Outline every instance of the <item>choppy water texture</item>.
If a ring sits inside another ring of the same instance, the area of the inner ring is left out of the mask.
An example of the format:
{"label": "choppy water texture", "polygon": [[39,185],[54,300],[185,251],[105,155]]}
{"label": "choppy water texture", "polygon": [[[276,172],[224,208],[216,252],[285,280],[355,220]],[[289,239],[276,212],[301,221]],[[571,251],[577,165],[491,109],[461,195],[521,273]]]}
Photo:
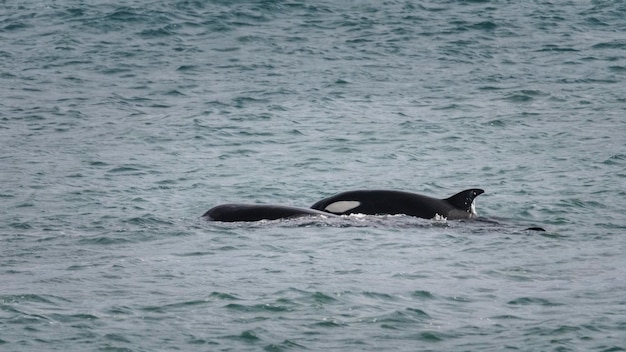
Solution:
{"label": "choppy water texture", "polygon": [[[0,1],[0,200],[0,349],[8,351],[246,351],[334,350],[349,351],[626,351],[626,241],[625,236],[626,124],[626,5],[619,1],[124,1]],[[487,190],[477,201],[478,214],[500,220],[500,225],[390,217],[354,217],[340,221],[307,219],[240,224],[207,223],[198,217],[209,208],[223,202],[255,202],[304,206],[342,190],[382,188],[397,189],[444,197],[474,186]],[[524,231],[526,226],[545,226],[546,233]]]}

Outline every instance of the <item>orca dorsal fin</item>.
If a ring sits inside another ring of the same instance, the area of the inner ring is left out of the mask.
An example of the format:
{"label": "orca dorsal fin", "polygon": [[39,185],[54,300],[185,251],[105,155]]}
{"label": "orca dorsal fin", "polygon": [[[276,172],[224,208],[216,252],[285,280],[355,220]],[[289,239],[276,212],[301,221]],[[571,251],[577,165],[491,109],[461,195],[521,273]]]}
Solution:
{"label": "orca dorsal fin", "polygon": [[484,193],[484,189],[467,189],[456,194],[444,200],[449,203],[455,208],[463,210],[467,212],[472,212],[472,205],[475,198],[481,194]]}

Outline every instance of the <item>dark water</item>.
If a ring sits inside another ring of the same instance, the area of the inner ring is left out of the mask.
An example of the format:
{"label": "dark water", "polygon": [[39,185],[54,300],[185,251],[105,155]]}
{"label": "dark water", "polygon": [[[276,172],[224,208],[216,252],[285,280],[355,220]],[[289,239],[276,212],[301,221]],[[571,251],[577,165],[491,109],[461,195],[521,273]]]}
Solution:
{"label": "dark water", "polygon": [[[437,351],[626,351],[626,221],[624,210],[626,175],[626,7],[621,1],[384,1],[132,1],[100,4],[81,1],[18,2],[0,1],[0,297],[0,350],[13,351],[242,351],[246,350]],[[471,186],[487,190],[477,201],[478,214],[499,220],[500,224],[416,219],[401,216],[295,220],[239,224],[207,223],[198,217],[209,208],[223,202],[253,202],[306,206],[337,192],[353,189],[390,188],[446,197]],[[525,231],[528,226],[543,226],[547,232]]]}

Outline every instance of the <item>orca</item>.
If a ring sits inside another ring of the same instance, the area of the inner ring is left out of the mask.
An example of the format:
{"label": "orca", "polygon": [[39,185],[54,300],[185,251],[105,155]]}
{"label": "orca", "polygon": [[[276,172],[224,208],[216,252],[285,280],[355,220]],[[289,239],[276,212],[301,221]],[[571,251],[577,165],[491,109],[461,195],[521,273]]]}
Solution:
{"label": "orca", "polygon": [[474,199],[485,191],[481,189],[467,189],[445,199],[439,199],[414,193],[392,190],[357,190],[340,193],[321,200],[312,205],[310,208],[339,215],[360,214],[372,215],[395,214],[401,214],[428,219],[432,219],[438,216],[448,219],[468,219],[477,217],[474,205]]}
{"label": "orca", "polygon": [[303,208],[287,206],[258,204],[234,204],[224,204],[216,206],[208,210],[202,217],[209,220],[225,222],[229,222],[271,220],[308,216],[315,216],[336,217],[336,215],[330,213],[307,208]]}

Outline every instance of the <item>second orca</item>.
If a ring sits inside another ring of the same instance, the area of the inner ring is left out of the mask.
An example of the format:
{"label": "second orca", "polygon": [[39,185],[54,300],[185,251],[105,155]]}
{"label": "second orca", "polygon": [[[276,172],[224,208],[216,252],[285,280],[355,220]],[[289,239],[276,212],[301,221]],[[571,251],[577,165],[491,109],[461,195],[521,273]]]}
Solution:
{"label": "second orca", "polygon": [[272,220],[283,219],[307,216],[315,216],[336,217],[333,214],[312,209],[277,205],[253,204],[240,204],[235,203],[231,204],[224,204],[216,206],[208,210],[202,217],[208,220],[227,222],[249,221]]}

